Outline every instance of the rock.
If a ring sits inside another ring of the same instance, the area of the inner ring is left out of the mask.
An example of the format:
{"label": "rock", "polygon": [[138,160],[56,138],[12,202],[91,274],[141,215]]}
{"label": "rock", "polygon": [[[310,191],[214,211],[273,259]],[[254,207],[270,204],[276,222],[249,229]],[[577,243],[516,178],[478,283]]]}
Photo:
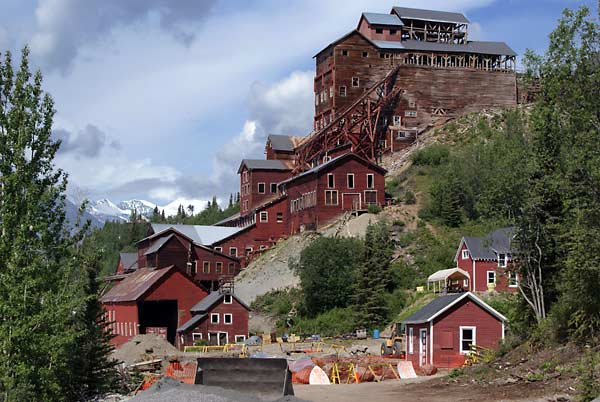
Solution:
{"label": "rock", "polygon": [[423,371],[424,375],[428,376],[433,375],[437,373],[437,369],[435,366],[431,365],[426,365],[421,367],[422,371]]}

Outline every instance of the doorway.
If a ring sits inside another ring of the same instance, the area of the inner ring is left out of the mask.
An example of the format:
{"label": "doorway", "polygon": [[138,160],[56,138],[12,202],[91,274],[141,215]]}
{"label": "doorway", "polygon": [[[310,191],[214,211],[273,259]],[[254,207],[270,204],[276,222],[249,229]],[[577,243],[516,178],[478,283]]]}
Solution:
{"label": "doorway", "polygon": [[209,339],[209,345],[214,346],[222,346],[227,344],[228,342],[228,333],[226,332],[210,332],[208,333]]}
{"label": "doorway", "polygon": [[420,329],[419,334],[419,366],[423,366],[427,364],[427,329]]}

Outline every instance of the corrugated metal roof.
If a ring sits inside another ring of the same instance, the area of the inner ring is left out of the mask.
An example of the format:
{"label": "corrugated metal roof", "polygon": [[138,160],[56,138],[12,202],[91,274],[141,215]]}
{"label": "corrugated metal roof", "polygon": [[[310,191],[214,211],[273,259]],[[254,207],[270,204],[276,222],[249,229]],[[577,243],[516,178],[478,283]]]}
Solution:
{"label": "corrugated metal roof", "polygon": [[497,55],[516,56],[516,54],[505,42],[495,42],[471,41],[464,44],[443,43],[435,42],[430,42],[414,40],[398,41],[389,41],[373,40],[372,43],[380,49],[397,50],[413,50],[429,52],[439,52],[462,53]]}
{"label": "corrugated metal roof", "polygon": [[132,270],[137,270],[138,268],[138,254],[136,253],[128,253],[122,252],[118,255],[120,256],[120,260],[123,266],[125,271]]}
{"label": "corrugated metal roof", "polygon": [[279,160],[273,160],[251,159],[243,159],[240,164],[238,171],[240,173],[244,165],[250,170],[276,170],[285,171],[292,170],[290,166],[283,161]]}
{"label": "corrugated metal roof", "polygon": [[194,225],[172,224],[162,224],[152,223],[151,226],[154,233],[150,238],[154,237],[158,234],[171,228],[189,238],[195,243],[208,246],[231,236],[244,229],[245,228],[220,226]]}
{"label": "corrugated metal roof", "polygon": [[397,15],[393,14],[375,13],[366,12],[361,15],[367,20],[369,24],[375,25],[398,26],[402,26],[404,25]]}
{"label": "corrugated metal roof", "polygon": [[479,298],[470,292],[465,293],[459,293],[443,295],[433,300],[428,304],[401,322],[405,324],[417,324],[429,322],[454,305],[466,298],[470,299],[481,307],[500,320],[507,321],[506,317],[505,317]]}
{"label": "corrugated metal roof", "polygon": [[396,7],[391,10],[401,19],[408,19],[428,21],[445,22],[464,24],[470,23],[463,13],[432,10],[412,8],[402,7]]}
{"label": "corrugated metal roof", "polygon": [[294,143],[291,136],[283,135],[276,135],[272,134],[268,136],[268,140],[270,143],[272,149],[278,151],[283,151],[290,152],[294,151]]}
{"label": "corrugated metal roof", "polygon": [[144,254],[145,255],[149,255],[158,251],[165,244],[172,238],[175,236],[172,233],[171,235],[164,237],[159,238],[156,240],[154,242],[147,250]]}
{"label": "corrugated metal roof", "polygon": [[152,270],[147,268],[142,268],[128,275],[105,294],[101,297],[100,301],[104,303],[115,302],[121,302],[136,301],[145,295],[151,288],[155,284],[167,275],[174,269],[177,269],[173,266]]}
{"label": "corrugated metal roof", "polygon": [[[216,304],[220,302],[223,298],[224,294],[217,291],[213,291],[190,309],[191,313],[202,313],[207,312]],[[232,293],[232,297],[239,303],[247,309],[250,310],[250,308],[243,301],[233,294]]]}
{"label": "corrugated metal roof", "polygon": [[512,254],[515,250],[511,245],[516,229],[513,227],[504,227],[506,228],[501,228],[481,238],[465,236],[463,239],[467,246],[470,256],[475,260],[492,260],[497,261],[497,253]]}
{"label": "corrugated metal roof", "polygon": [[196,315],[195,315],[189,320],[177,329],[177,332],[186,332],[191,329],[193,329],[203,320],[207,317],[207,314],[198,314]]}

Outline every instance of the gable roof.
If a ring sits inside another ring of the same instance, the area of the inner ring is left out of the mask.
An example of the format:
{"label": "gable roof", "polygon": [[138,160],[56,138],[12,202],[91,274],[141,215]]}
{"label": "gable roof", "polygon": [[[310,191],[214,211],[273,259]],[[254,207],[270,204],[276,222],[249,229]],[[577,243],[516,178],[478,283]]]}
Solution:
{"label": "gable roof", "polygon": [[137,253],[130,253],[120,252],[119,255],[120,261],[123,266],[124,270],[124,271],[133,270],[137,270],[138,268],[138,257]]}
{"label": "gable roof", "polygon": [[142,268],[128,275],[100,298],[101,303],[136,301],[143,297],[154,285],[160,282],[176,269],[173,265],[165,268],[150,270],[152,269]]}
{"label": "gable roof", "polygon": [[399,26],[404,26],[403,22],[399,19],[397,15],[393,14],[376,13],[364,12],[362,16],[369,24],[374,25]]}
{"label": "gable roof", "polygon": [[470,22],[462,13],[433,10],[422,9],[394,6],[391,11],[396,14],[401,19],[408,19],[428,21],[447,22],[451,23],[466,24]]}
{"label": "gable roof", "polygon": [[[364,35],[357,30],[355,29],[342,36],[329,44],[313,56],[314,59],[316,57],[330,48],[336,45],[342,41],[355,34],[359,35],[362,38],[368,42],[368,43],[372,44],[374,43],[370,40]],[[305,138],[307,137],[302,137]]]}
{"label": "gable roof", "polygon": [[158,251],[170,240],[175,236],[171,234],[167,236],[159,238],[151,245],[144,254],[145,255],[149,255]]}
{"label": "gable roof", "polygon": [[151,227],[153,234],[139,241],[141,241],[153,238],[169,230],[173,230],[181,234],[194,242],[194,243],[207,246],[216,243],[237,233],[245,229],[238,227],[214,226],[200,225],[168,224],[151,223]]}
{"label": "gable roof", "polygon": [[[218,291],[213,291],[190,309],[191,313],[204,313],[210,310],[213,306],[221,301],[225,295],[225,294]],[[240,299],[234,294],[230,295],[240,304],[248,310],[250,310],[249,306]]]}
{"label": "gable roof", "polygon": [[511,245],[516,229],[513,227],[507,227],[498,229],[483,237],[476,237],[464,236],[461,240],[454,260],[457,261],[460,250],[465,243],[470,255],[473,260],[486,260],[497,261],[497,253],[504,254],[511,254],[515,252],[514,248]]}
{"label": "gable roof", "polygon": [[314,174],[333,166],[349,158],[357,160],[367,165],[383,174],[387,172],[384,168],[367,160],[362,158],[356,154],[352,152],[348,152],[338,156],[326,162],[316,166],[296,176],[290,178],[279,183],[280,185],[295,181],[301,178],[305,177],[309,175]]}
{"label": "gable roof", "polygon": [[401,322],[407,324],[417,324],[429,322],[466,298],[470,299],[499,320],[502,321],[507,321],[506,317],[505,317],[471,292],[464,293],[459,293],[443,295],[433,300],[428,304]]}
{"label": "gable roof", "polygon": [[244,166],[249,170],[265,170],[288,171],[293,169],[288,164],[281,160],[275,160],[253,159],[243,159],[241,162],[237,172],[239,174]]}
{"label": "gable roof", "polygon": [[186,322],[181,326],[177,328],[177,332],[186,332],[191,329],[194,329],[197,325],[199,323],[204,320],[207,316],[207,314],[198,314],[193,316],[192,317],[192,318]]}
{"label": "gable roof", "polygon": [[293,152],[296,144],[300,141],[303,137],[270,134],[267,140],[273,150],[280,151]]}

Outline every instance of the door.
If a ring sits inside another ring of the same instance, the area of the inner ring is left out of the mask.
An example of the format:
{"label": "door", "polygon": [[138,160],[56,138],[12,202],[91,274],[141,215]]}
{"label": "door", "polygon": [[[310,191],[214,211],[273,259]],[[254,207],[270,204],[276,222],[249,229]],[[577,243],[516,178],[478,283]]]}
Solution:
{"label": "door", "polygon": [[226,332],[209,332],[209,345],[214,346],[223,346],[227,344],[228,342],[228,333]]}
{"label": "door", "polygon": [[420,329],[419,342],[419,366],[423,366],[427,364],[427,329]]}
{"label": "door", "polygon": [[360,194],[358,193],[343,193],[342,196],[342,206],[344,210],[359,210],[361,206],[360,203]]}

